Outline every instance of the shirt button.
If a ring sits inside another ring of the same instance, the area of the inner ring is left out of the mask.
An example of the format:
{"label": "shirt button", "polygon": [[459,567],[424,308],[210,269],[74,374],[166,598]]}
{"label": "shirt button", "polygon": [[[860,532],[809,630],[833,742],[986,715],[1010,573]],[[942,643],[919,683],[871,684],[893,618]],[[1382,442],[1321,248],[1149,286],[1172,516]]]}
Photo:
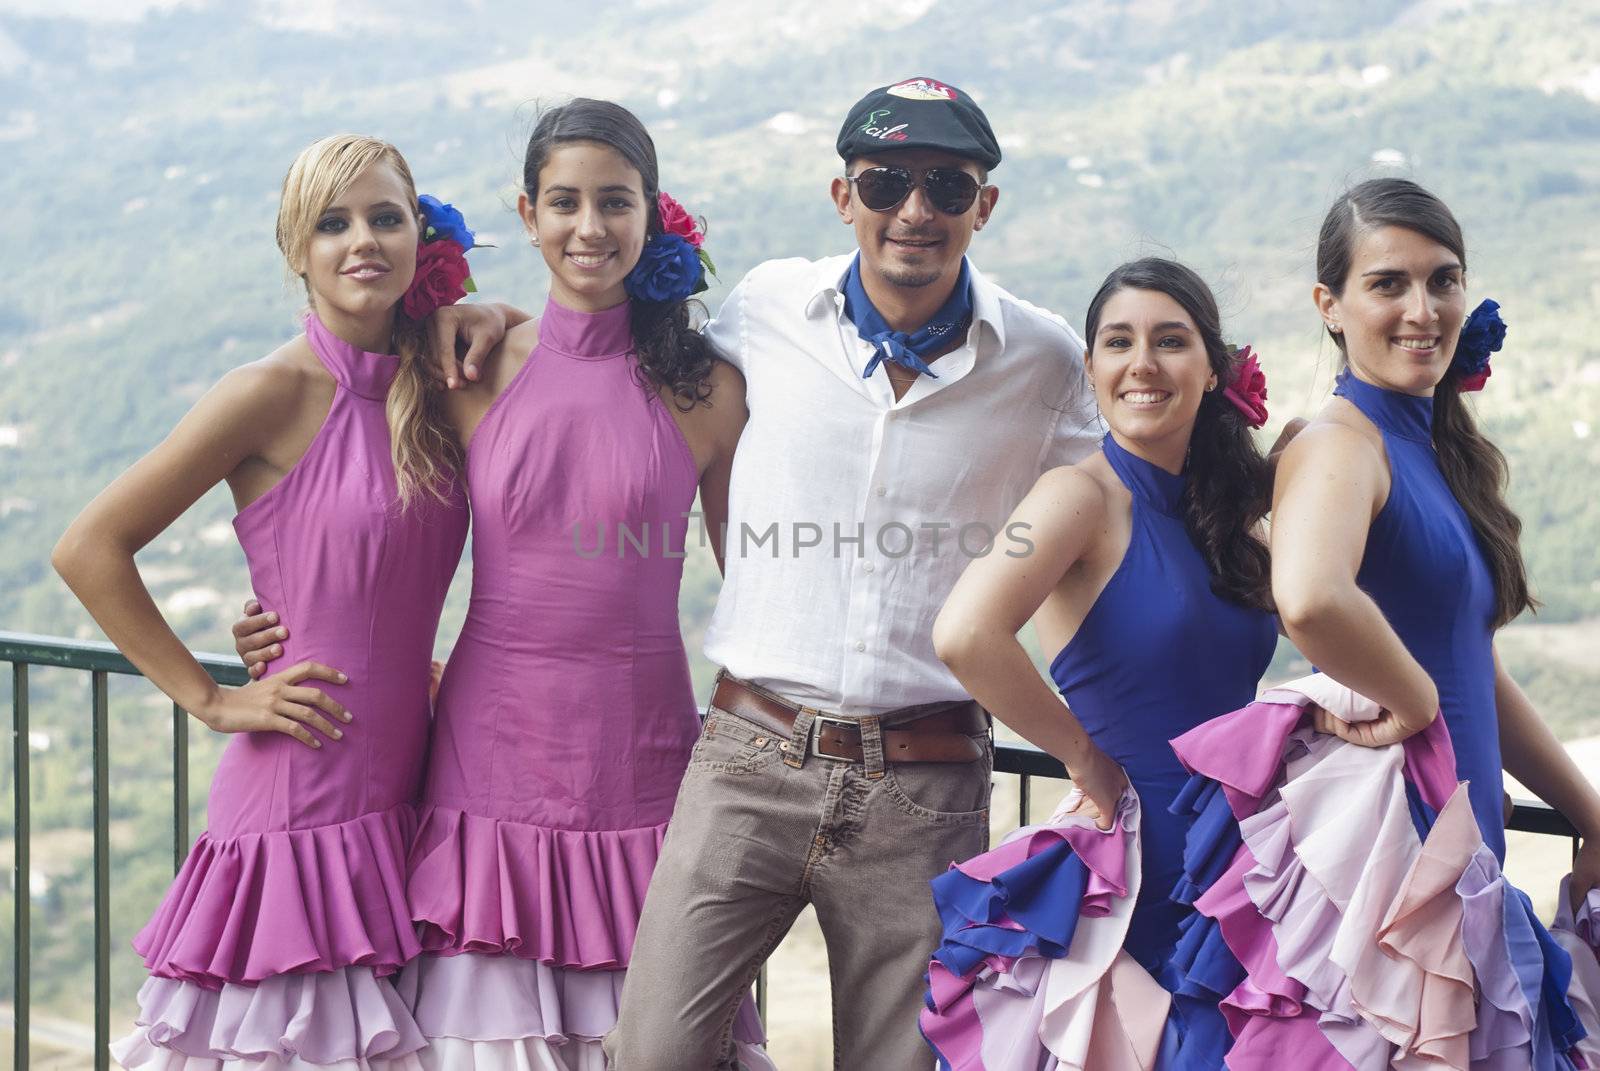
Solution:
{"label": "shirt button", "polygon": [[882,486],[876,488],[875,494],[879,497],[882,497],[886,495],[886,487]]}
{"label": "shirt button", "polygon": [[864,563],[863,568],[864,572],[869,574],[873,572],[875,567],[873,563],[869,561]]}
{"label": "shirt button", "polygon": [[858,641],[855,645],[855,650],[858,652],[864,652],[866,647],[865,643]]}

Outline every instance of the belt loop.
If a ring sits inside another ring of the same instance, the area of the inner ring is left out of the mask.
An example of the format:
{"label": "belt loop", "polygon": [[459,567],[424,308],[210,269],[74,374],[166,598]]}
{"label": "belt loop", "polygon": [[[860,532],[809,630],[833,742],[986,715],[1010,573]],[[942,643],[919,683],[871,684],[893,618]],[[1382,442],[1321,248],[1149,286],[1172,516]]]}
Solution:
{"label": "belt loop", "polygon": [[802,706],[798,708],[792,728],[792,732],[783,760],[786,765],[796,769],[802,768],[810,748],[810,738],[816,715],[816,711],[811,708]]}
{"label": "belt loop", "polygon": [[876,716],[868,716],[860,719],[860,731],[865,777],[870,780],[879,780],[884,777],[885,767],[882,732],[880,719]]}

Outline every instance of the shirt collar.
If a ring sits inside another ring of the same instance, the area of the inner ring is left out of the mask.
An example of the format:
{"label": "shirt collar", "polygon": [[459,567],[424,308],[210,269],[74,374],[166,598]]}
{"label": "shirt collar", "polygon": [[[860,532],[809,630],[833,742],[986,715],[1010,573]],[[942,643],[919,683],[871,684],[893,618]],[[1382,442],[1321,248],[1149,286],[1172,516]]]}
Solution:
{"label": "shirt collar", "polygon": [[[837,317],[842,317],[843,298],[842,289],[843,280],[856,253],[852,253],[818,260],[811,282],[804,295],[802,313],[808,319],[830,311]],[[968,263],[973,294],[973,325],[985,325],[995,339],[995,352],[1003,352],[1005,343],[1003,316],[998,288],[988,280],[969,259]]]}

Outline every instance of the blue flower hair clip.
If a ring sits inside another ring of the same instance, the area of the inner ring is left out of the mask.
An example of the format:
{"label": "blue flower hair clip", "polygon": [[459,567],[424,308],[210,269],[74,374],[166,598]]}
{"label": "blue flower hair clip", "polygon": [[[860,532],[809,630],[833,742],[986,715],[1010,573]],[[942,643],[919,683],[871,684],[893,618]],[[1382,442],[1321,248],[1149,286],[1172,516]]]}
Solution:
{"label": "blue flower hair clip", "polygon": [[1500,316],[1498,303],[1486,298],[1468,316],[1460,332],[1450,369],[1459,379],[1460,391],[1473,392],[1482,390],[1491,373],[1490,356],[1502,348],[1508,327]]}
{"label": "blue flower hair clip", "polygon": [[446,239],[454,241],[462,247],[463,252],[476,248],[475,233],[467,227],[462,213],[451,204],[442,202],[432,195],[422,194],[418,199],[426,222],[423,237],[424,242]]}
{"label": "blue flower hair clip", "polygon": [[664,230],[646,242],[637,263],[624,280],[625,291],[634,299],[656,303],[675,303],[708,289],[707,274],[715,274],[715,267],[702,246],[704,235],[698,223],[676,200],[662,190],[657,197],[658,213]]}

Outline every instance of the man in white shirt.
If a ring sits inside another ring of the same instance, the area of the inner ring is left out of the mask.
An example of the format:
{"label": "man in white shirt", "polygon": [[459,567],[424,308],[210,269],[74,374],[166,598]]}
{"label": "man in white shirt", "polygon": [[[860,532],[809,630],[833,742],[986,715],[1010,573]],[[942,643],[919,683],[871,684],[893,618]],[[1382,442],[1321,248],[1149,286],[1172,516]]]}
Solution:
{"label": "man in white shirt", "polygon": [[846,173],[831,184],[840,219],[854,228],[860,254],[815,261],[777,260],[755,267],[731,293],[708,332],[720,354],[744,373],[749,419],[732,466],[725,582],[706,641],[707,655],[724,668],[680,794],[632,951],[618,1024],[605,1045],[617,1071],[685,1071],[732,1066],[731,1025],[739,999],[806,903],[813,904],[828,946],[833,987],[835,1067],[883,1071],[933,1066],[917,1027],[926,964],[939,936],[928,880],[986,846],[992,750],[986,718],[933,653],[932,621],[967,561],[982,553],[1028,554],[1027,531],[1004,530],[1009,513],[1044,469],[1080,461],[1104,433],[1083,372],[1083,343],[1062,319],[1005,293],[965,261],[966,248],[994,211],[999,191],[987,181],[1001,154],[985,116],[961,90],[921,77],[870,92],[851,111],[837,140]]}

